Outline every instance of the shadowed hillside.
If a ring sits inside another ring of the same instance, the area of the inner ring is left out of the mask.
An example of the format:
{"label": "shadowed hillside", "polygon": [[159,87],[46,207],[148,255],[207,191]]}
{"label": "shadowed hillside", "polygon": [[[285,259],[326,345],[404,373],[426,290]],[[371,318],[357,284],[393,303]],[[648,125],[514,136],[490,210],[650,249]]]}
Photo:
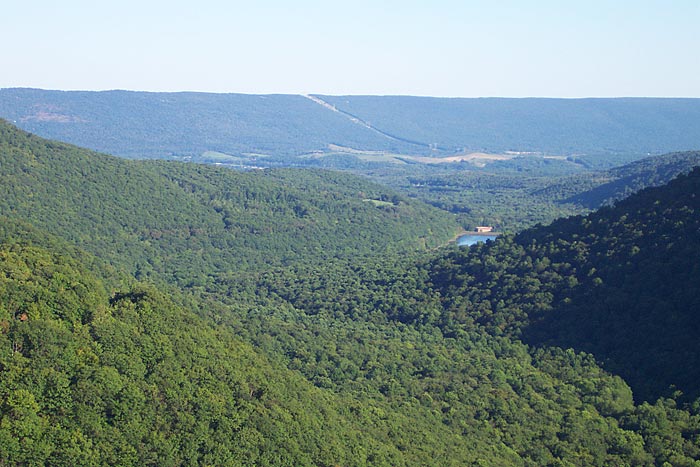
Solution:
{"label": "shadowed hillside", "polygon": [[678,388],[690,401],[700,396],[698,388],[700,350],[697,341],[700,288],[698,284],[700,257],[700,168],[685,176],[680,176],[666,186],[647,189],[617,204],[586,216],[559,220],[548,226],[525,231],[513,238],[507,237],[463,251],[457,251],[433,263],[432,281],[445,297],[446,310],[441,319],[445,331],[478,325],[497,333],[517,336],[534,345],[544,344],[590,352],[611,371],[624,377],[640,400],[653,400]]}

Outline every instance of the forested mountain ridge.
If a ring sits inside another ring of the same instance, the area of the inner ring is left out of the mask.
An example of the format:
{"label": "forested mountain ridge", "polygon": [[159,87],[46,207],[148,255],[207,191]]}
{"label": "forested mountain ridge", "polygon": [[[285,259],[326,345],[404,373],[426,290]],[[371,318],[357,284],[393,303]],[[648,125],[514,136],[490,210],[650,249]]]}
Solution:
{"label": "forested mountain ridge", "polygon": [[700,289],[698,285],[700,257],[700,168],[687,175],[682,175],[666,186],[648,189],[587,216],[559,220],[546,227],[535,228],[467,251],[456,251],[433,264],[432,283],[441,290],[447,305],[441,324],[446,332],[476,325],[485,327],[492,332],[518,336],[533,344],[545,343],[589,352],[605,363],[606,368],[625,377],[640,398],[650,400],[678,389],[691,400],[699,397],[697,364],[700,349],[695,338],[698,327],[697,311],[700,307]]}
{"label": "forested mountain ridge", "polygon": [[[607,169],[648,155],[700,147],[700,99],[450,99],[391,96],[346,96],[246,95],[240,94],[46,91],[35,89],[0,89],[0,115],[34,133],[129,158],[161,158],[194,161],[248,170],[265,167],[321,167],[366,176],[401,193],[455,214],[464,229],[487,224],[510,233],[540,223],[548,223],[558,217],[583,213],[646,186],[647,176],[640,172],[652,168],[654,162],[638,168],[640,175],[631,177]],[[468,152],[487,152],[478,160],[469,159]],[[655,183],[670,179],[675,174],[667,170]]]}
{"label": "forested mountain ridge", "polygon": [[594,286],[588,291],[577,291],[558,313],[542,317],[527,330],[526,338],[533,342],[548,342],[572,347],[594,353],[613,371],[624,376],[641,397],[653,398],[669,387],[675,387],[692,400],[700,397],[699,380],[700,347],[694,337],[700,329],[700,281],[700,169],[696,169],[686,176],[682,175],[667,186],[647,189],[634,196],[621,201],[611,210],[603,209],[581,221],[581,227],[574,231],[576,223],[555,222],[531,241],[547,245],[553,262],[558,260],[557,248],[551,245],[569,243],[569,252],[581,253],[581,244],[587,244],[587,261],[574,263],[582,279],[584,271]]}
{"label": "forested mountain ridge", "polygon": [[316,261],[329,258],[436,246],[452,238],[459,228],[450,215],[415,201],[409,201],[384,188],[357,177],[328,172],[292,170],[258,171],[242,173],[216,167],[159,161],[129,161],[42,139],[24,132],[5,122],[0,122],[0,214],[24,218],[41,228],[62,236],[90,251],[143,277],[157,271],[181,282],[194,281],[198,284],[234,263],[239,271],[312,258]]}
{"label": "forested mountain ridge", "polygon": [[658,153],[692,149],[700,146],[700,99],[620,98],[557,99],[547,98],[442,98],[399,96],[317,96],[339,109],[363,120],[390,134],[399,135],[430,145],[475,151],[498,152],[510,151],[525,152],[539,152],[562,155],[616,153]]}
{"label": "forested mountain ridge", "polygon": [[653,99],[639,98],[605,99],[457,99],[399,96],[313,96],[327,104],[323,106],[301,95],[249,95],[237,94],[57,91],[21,89],[0,89],[0,116],[34,133],[116,155],[135,158],[167,158],[175,156],[197,156],[209,150],[236,156],[267,155],[290,164],[296,155],[329,150],[331,145],[360,150],[407,154],[440,155],[479,151],[497,153],[506,151],[547,153],[567,156],[575,154],[660,153],[700,148],[700,99]]}
{"label": "forested mountain ridge", "polygon": [[34,89],[1,89],[0,94],[0,116],[38,135],[72,143],[99,151],[130,158],[163,158],[198,155],[208,151],[217,151],[233,155],[256,154],[280,154],[287,157],[326,148],[330,142],[363,149],[396,150],[396,143],[381,137],[299,95],[258,95],[191,93],[157,93],[122,91],[88,92],[47,91]]}

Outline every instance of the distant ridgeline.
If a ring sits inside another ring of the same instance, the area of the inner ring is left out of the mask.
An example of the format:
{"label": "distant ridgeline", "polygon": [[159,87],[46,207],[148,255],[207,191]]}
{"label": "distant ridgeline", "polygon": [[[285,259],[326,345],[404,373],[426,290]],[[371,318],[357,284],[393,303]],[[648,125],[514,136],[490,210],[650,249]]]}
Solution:
{"label": "distant ridgeline", "polygon": [[249,164],[251,156],[292,163],[294,156],[341,147],[355,150],[427,155],[446,155],[473,151],[498,152],[535,152],[560,155],[629,153],[656,154],[700,147],[700,99],[621,98],[617,99],[511,99],[503,98],[457,99],[418,97],[264,95],[188,93],[156,93],[117,91],[93,92],[70,92],[29,89],[0,89],[0,116],[35,134],[130,158],[162,158],[197,156],[209,151],[231,157],[244,156]]}
{"label": "distant ridgeline", "polygon": [[464,226],[471,229],[480,224],[494,225],[496,229],[513,232],[539,224],[548,224],[557,218],[586,213],[601,206],[610,204],[646,187],[657,186],[668,182],[678,175],[687,173],[700,164],[700,151],[689,151],[649,157],[621,166],[605,170],[583,170],[577,174],[556,175],[531,172],[519,173],[497,172],[495,163],[483,171],[471,170],[446,170],[440,174],[433,170],[426,170],[404,177],[386,177],[382,180],[408,195],[455,214]]}
{"label": "distant ridgeline", "polygon": [[[693,167],[700,165],[700,151],[688,151],[647,158],[619,167],[598,173],[588,184],[600,181],[604,182],[599,185],[571,196],[563,201],[578,204],[593,209],[597,208],[603,205],[609,205],[630,195],[644,188],[658,186],[667,183],[678,175],[690,172]],[[575,182],[570,184],[570,188],[576,186]],[[585,182],[578,186],[585,186]]]}

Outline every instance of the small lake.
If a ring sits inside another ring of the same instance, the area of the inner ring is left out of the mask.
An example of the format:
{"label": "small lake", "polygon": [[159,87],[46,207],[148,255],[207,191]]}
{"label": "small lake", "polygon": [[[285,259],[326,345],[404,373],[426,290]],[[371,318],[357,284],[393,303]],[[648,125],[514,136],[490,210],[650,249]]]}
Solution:
{"label": "small lake", "polygon": [[494,240],[498,235],[483,235],[467,234],[460,236],[457,240],[457,244],[460,246],[470,246],[475,244],[479,242],[484,242],[487,240]]}

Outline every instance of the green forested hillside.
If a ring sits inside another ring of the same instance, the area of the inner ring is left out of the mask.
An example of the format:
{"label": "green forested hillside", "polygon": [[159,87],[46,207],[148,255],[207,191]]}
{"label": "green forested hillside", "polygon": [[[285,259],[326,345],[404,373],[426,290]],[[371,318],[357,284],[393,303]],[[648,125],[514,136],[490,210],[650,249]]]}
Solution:
{"label": "green forested hillside", "polygon": [[437,246],[449,240],[457,232],[457,225],[450,215],[403,198],[388,190],[356,177],[318,171],[282,170],[239,173],[226,169],[182,163],[127,161],[32,136],[4,122],[0,122],[0,214],[23,218],[143,277],[156,272],[182,283],[202,283],[221,270],[250,270],[258,267],[332,258]]}
{"label": "green forested hillside", "polygon": [[574,263],[582,283],[590,282],[592,287],[576,290],[558,313],[542,316],[528,328],[526,336],[530,341],[556,343],[595,353],[612,370],[624,376],[642,398],[652,398],[674,386],[688,399],[700,398],[698,363],[700,359],[700,348],[694,336],[700,329],[697,312],[700,308],[700,201],[700,169],[696,169],[687,176],[681,176],[666,187],[646,190],[638,195],[620,202],[612,210],[602,210],[584,219],[557,222],[532,237],[524,233],[521,239],[545,245],[553,262],[574,252],[578,260]]}
{"label": "green forested hillside", "polygon": [[[142,283],[119,284],[96,276],[96,259],[24,225],[0,217],[0,435],[0,465],[97,466],[256,465],[305,466],[419,465],[428,459],[416,448],[399,451],[392,437],[366,423],[366,411],[381,410],[314,387],[297,374],[270,361],[225,330],[181,307],[161,291]],[[412,430],[410,419],[396,416],[393,421],[397,430]]]}
{"label": "green forested hillside", "polygon": [[[697,216],[686,203],[694,203],[699,171],[665,188],[645,192],[628,202],[646,210],[647,222],[637,224],[624,221],[632,216],[622,204],[618,210],[607,209],[586,219],[578,218],[497,241],[420,260],[407,259],[360,264],[330,264],[309,268],[270,271],[254,281],[220,283],[220,296],[234,296],[236,291],[245,291],[261,303],[287,303],[286,312],[268,315],[248,314],[238,332],[247,333],[256,344],[271,354],[284,355],[290,367],[298,369],[318,386],[361,397],[378,393],[401,407],[412,399],[442,411],[444,425],[461,428],[466,440],[478,437],[470,430],[487,430],[516,452],[524,465],[664,465],[693,465],[700,457],[700,446],[696,434],[700,426],[696,402],[698,377],[694,371],[697,299],[700,294],[696,283],[698,258],[697,231]],[[611,268],[618,259],[612,252],[636,254],[628,239],[642,236],[647,243],[636,242],[648,256],[644,262],[624,266],[636,273],[620,288],[618,269],[604,276],[592,268]],[[615,235],[580,235],[580,241],[567,240],[567,230],[557,234],[564,224],[575,237],[579,225],[594,222],[602,226],[619,225]],[[661,253],[654,249],[663,239],[680,249]],[[636,289],[640,300],[629,304],[614,297],[634,294]],[[528,236],[551,235],[551,240],[531,243]],[[674,279],[661,288],[657,272]],[[659,211],[654,207],[655,201],[676,202]],[[559,339],[557,319],[569,324]],[[624,354],[604,353],[611,342]],[[635,306],[655,295],[659,296],[644,309]],[[597,362],[623,378],[606,375]],[[686,303],[686,308],[668,308],[668,303]],[[603,342],[603,346],[582,346],[583,342]],[[568,334],[580,331],[578,343]],[[572,317],[569,308],[582,311]],[[656,216],[659,227],[648,222]],[[675,267],[685,271],[675,276]]]}
{"label": "green forested hillside", "polygon": [[[0,262],[0,460],[9,465],[287,465],[346,466],[489,465],[558,465],[561,458],[573,465],[651,465],[652,456],[643,449],[642,436],[622,428],[608,413],[631,412],[631,394],[622,382],[603,373],[585,356],[548,353],[538,357],[538,364],[577,365],[570,382],[537,368],[522,344],[476,332],[446,341],[434,330],[399,326],[384,319],[354,322],[313,310],[306,312],[282,301],[258,302],[249,316],[228,316],[220,326],[179,306],[176,301],[192,302],[171,292],[171,298],[148,284],[103,281],[81,261],[88,256],[59,241],[42,239],[42,234],[3,218]],[[590,391],[577,387],[583,376],[606,396],[587,401]],[[247,337],[278,363],[273,363],[233,336],[232,332]],[[370,308],[378,295],[358,299]],[[283,353],[274,347],[290,345]]]}
{"label": "green forested hillside", "polygon": [[[473,353],[488,349],[494,353],[508,388],[521,396],[533,389],[524,381],[541,381],[543,371],[558,382],[573,385],[587,410],[613,418],[619,427],[642,435],[646,453],[652,455],[654,465],[692,465],[700,458],[697,361],[700,350],[696,337],[698,331],[700,242],[697,194],[700,190],[700,169],[664,187],[649,189],[615,206],[584,217],[558,221],[549,227],[529,230],[514,238],[506,237],[467,249],[458,249],[425,262],[388,264],[353,269],[352,274],[327,271],[301,274],[308,279],[292,280],[275,275],[264,280],[258,290],[273,291],[314,316],[321,313],[376,323],[386,319],[402,329],[420,328],[422,336],[438,331],[440,344],[430,343],[432,354],[443,345],[455,344],[459,351],[444,360],[450,362],[446,373],[439,372],[439,363],[423,356],[423,366],[408,366],[410,377],[393,376],[385,390],[405,393],[416,387],[450,407],[446,413],[462,413],[462,420],[483,416],[498,426],[500,435],[516,443],[524,440],[549,452],[561,452],[562,447],[548,445],[541,431],[536,441],[527,437],[556,422],[540,418],[542,411],[529,412],[521,397],[508,399],[512,411],[504,425],[504,413],[495,408],[502,399],[479,402],[477,387],[455,401],[450,394],[468,382],[455,375],[474,375]],[[285,349],[295,364],[311,372],[310,377],[339,374],[333,368],[344,359],[304,363],[306,352],[299,352],[300,332]],[[577,442],[590,443],[593,431],[610,440],[614,434],[588,426]],[[463,415],[459,401],[471,407],[486,403],[486,413]],[[531,425],[518,418],[520,431],[514,436],[512,422],[524,413]],[[602,375],[594,360],[622,379]],[[391,367],[395,350],[386,356],[382,367]],[[582,465],[597,465],[601,458],[587,457]],[[523,379],[515,368],[531,372],[532,379]],[[336,344],[333,349],[342,356],[351,353]],[[552,459],[533,457],[543,465],[550,465]],[[558,426],[559,437],[571,440]],[[433,392],[424,389],[427,379]],[[644,464],[640,457],[631,465]],[[521,340],[531,346],[519,348]]]}
{"label": "green forested hillside", "polygon": [[673,393],[674,387],[691,399],[699,397],[697,364],[700,349],[694,336],[698,326],[697,313],[700,306],[699,270],[700,258],[700,219],[699,215],[700,170],[696,169],[687,176],[682,176],[665,187],[648,189],[610,208],[605,208],[587,216],[560,220],[547,227],[525,231],[513,239],[507,238],[466,251],[456,251],[433,265],[432,280],[447,297],[447,314],[442,317],[444,330],[482,325],[492,332],[524,337],[526,341],[536,344],[546,343],[591,352],[611,370],[625,377],[639,398],[650,400]]}
{"label": "green forested hillside", "polygon": [[[0,463],[12,465],[90,465],[527,466],[694,466],[700,459],[700,418],[693,388],[698,378],[689,366],[695,357],[693,310],[697,309],[697,171],[664,188],[649,190],[613,208],[467,249],[426,250],[427,234],[441,224],[445,238],[451,234],[451,220],[364,181],[321,172],[281,171],[241,174],[193,165],[124,162],[32,136],[4,125],[1,153],[0,289]],[[657,322],[659,338],[646,347],[636,337]],[[644,351],[647,367],[625,368],[629,353]],[[665,387],[644,387],[636,377],[647,371]],[[645,290],[633,310],[627,306],[637,288]],[[675,280],[662,282],[648,271],[658,271]],[[668,347],[665,338],[678,340],[678,347]],[[684,392],[665,391],[668,382]],[[669,371],[652,373],[662,362]],[[26,224],[28,220],[56,237]]]}

